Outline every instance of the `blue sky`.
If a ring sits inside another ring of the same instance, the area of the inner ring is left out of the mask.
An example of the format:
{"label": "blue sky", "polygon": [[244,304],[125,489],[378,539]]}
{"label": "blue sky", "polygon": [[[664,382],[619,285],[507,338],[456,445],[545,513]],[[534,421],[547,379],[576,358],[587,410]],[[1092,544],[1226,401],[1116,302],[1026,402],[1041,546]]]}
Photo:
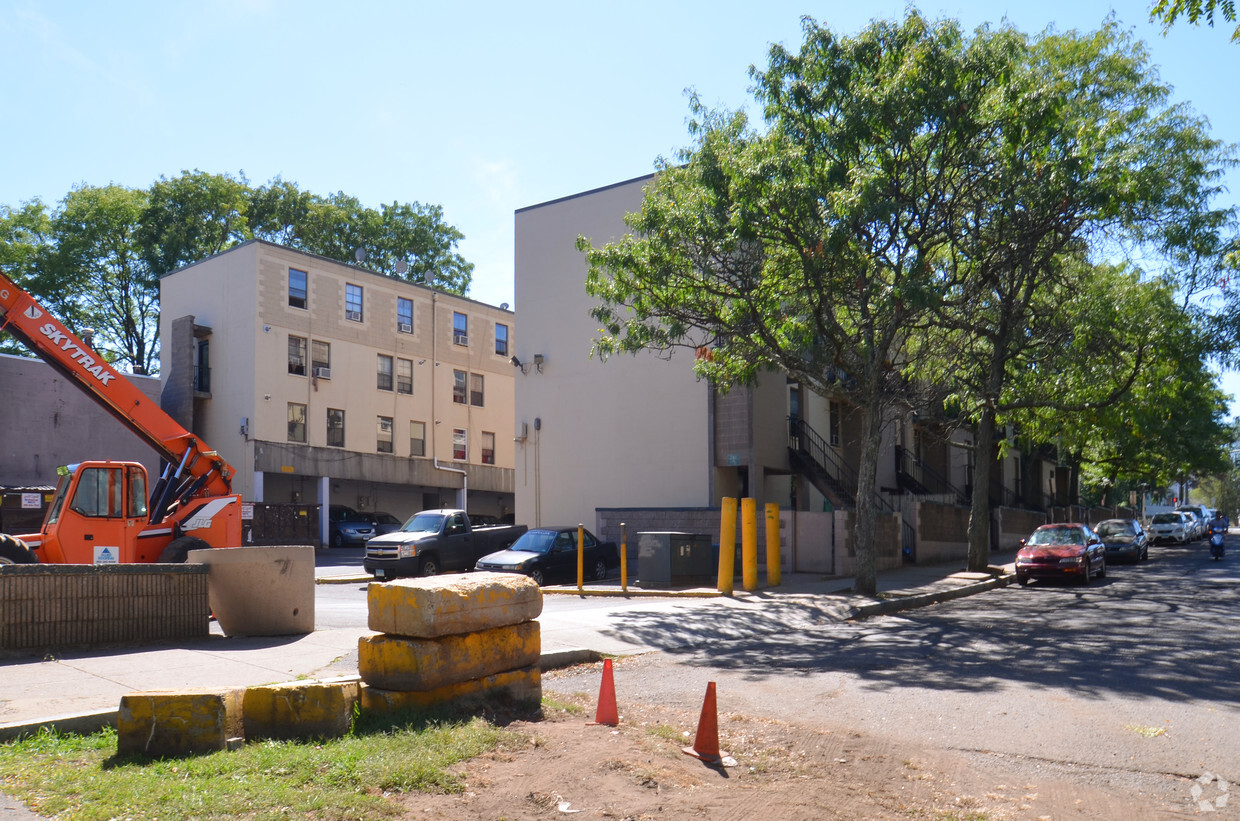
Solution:
{"label": "blue sky", "polygon": [[[318,194],[346,191],[372,207],[393,201],[435,203],[466,236],[459,249],[476,267],[471,297],[495,304],[513,301],[513,212],[520,208],[642,175],[688,142],[686,89],[694,88],[707,104],[735,108],[748,103],[748,66],[765,64],[769,44],[800,45],[800,17],[806,14],[840,32],[856,31],[872,19],[901,17],[905,2],[788,2],[784,0],[594,3],[453,3],[287,0],[115,2],[0,0],[0,62],[6,81],[0,95],[0,203],[12,206],[37,197],[52,205],[77,184],[142,186],[189,169],[246,176],[254,184],[280,176]],[[1095,29],[1110,12],[1146,42],[1163,78],[1211,124],[1216,138],[1240,143],[1234,78],[1240,75],[1240,44],[1229,43],[1230,30],[1177,25],[1166,38],[1148,19],[1148,0],[1121,3],[1052,1],[1037,3],[930,2],[918,6],[927,17],[956,17],[968,28],[1005,19],[1024,31]],[[1240,380],[1228,375],[1224,389],[1240,394]]]}

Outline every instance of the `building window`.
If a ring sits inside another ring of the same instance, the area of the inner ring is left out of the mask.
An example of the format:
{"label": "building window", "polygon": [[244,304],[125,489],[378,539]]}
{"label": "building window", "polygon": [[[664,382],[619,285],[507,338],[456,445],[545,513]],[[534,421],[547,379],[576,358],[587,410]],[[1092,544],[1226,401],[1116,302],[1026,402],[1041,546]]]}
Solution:
{"label": "building window", "polygon": [[841,404],[836,401],[829,401],[828,406],[829,411],[828,432],[829,444],[833,446],[839,446],[840,442],[841,418]]}
{"label": "building window", "polygon": [[398,333],[405,333],[409,334],[413,333],[413,299],[397,297],[397,329]]}
{"label": "building window", "polygon": [[377,419],[377,452],[382,453],[393,453],[393,419],[390,417],[379,416]]}
{"label": "building window", "polygon": [[307,272],[291,268],[288,272],[288,306],[303,309],[307,308]]}
{"label": "building window", "polygon": [[462,429],[453,429],[453,459],[457,461],[467,461],[467,431]]}
{"label": "building window", "polygon": [[339,447],[343,448],[345,445],[345,411],[340,409],[329,409],[327,411],[327,446],[332,447]]}
{"label": "building window", "polygon": [[377,381],[377,390],[389,391],[393,391],[393,357],[389,355],[378,354]]}
{"label": "building window", "polygon": [[453,397],[453,402],[457,404],[466,404],[467,399],[466,394],[466,371],[454,370]]}
{"label": "building window", "polygon": [[194,369],[194,392],[207,394],[211,393],[210,370],[209,339],[204,338],[196,341],[196,361]]}
{"label": "building window", "polygon": [[453,317],[453,342],[457,345],[468,345],[468,326],[467,315],[459,312],[454,312]]}
{"label": "building window", "polygon": [[478,407],[484,407],[484,391],[483,387],[484,383],[484,377],[480,374],[470,374],[470,405]]}
{"label": "building window", "polygon": [[363,290],[361,286],[346,283],[345,290],[345,316],[347,320],[361,322],[363,319]]}
{"label": "building window", "polygon": [[496,323],[495,332],[495,354],[501,356],[508,356],[508,325]]}
{"label": "building window", "polygon": [[483,431],[481,435],[482,439],[481,446],[481,460],[483,464],[495,464],[495,433]]}
{"label": "building window", "polygon": [[330,343],[316,340],[312,344],[311,348],[312,352],[312,375],[317,378],[327,379],[331,379],[331,350]]}
{"label": "building window", "polygon": [[396,389],[397,393],[411,395],[413,394],[413,364],[411,360],[401,359],[396,359]]}
{"label": "building window", "polygon": [[307,405],[289,402],[287,407],[288,441],[306,443],[306,421]]}
{"label": "building window", "polygon": [[425,456],[425,423],[418,421],[411,421],[410,426],[410,456],[418,457]]}
{"label": "building window", "polygon": [[288,373],[305,376],[306,374],[306,346],[307,342],[305,338],[294,336],[289,336],[288,341]]}

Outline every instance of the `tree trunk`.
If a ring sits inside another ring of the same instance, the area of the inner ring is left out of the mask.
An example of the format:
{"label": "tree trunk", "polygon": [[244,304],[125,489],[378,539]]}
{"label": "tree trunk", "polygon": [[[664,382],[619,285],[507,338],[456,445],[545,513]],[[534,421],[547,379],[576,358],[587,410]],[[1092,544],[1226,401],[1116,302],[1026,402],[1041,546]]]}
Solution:
{"label": "tree trunk", "polygon": [[975,461],[970,515],[967,533],[968,543],[968,560],[967,569],[971,572],[986,572],[989,563],[990,532],[991,522],[989,492],[991,472],[995,463],[994,452],[996,418],[993,406],[987,404],[983,409],[978,425],[975,443]]}
{"label": "tree trunk", "polygon": [[876,489],[877,481],[878,456],[881,445],[883,410],[879,402],[872,399],[864,405],[862,437],[857,491],[855,539],[856,569],[854,592],[861,595],[872,596],[877,595],[877,567],[875,547],[876,518],[878,514]]}

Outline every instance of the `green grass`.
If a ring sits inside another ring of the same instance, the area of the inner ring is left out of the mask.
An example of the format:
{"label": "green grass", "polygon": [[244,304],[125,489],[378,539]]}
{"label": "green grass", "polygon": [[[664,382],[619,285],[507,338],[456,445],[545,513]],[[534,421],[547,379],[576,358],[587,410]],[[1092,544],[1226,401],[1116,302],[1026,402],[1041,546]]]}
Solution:
{"label": "green grass", "polygon": [[170,760],[118,755],[114,729],[87,736],[61,735],[48,732],[0,746],[0,789],[43,815],[67,819],[247,819],[386,819],[401,814],[400,805],[384,797],[384,793],[457,792],[462,786],[450,770],[453,764],[517,742],[520,737],[477,718],[417,718],[399,725],[377,725],[363,716],[352,736],[320,742],[260,742],[247,744],[238,750]]}

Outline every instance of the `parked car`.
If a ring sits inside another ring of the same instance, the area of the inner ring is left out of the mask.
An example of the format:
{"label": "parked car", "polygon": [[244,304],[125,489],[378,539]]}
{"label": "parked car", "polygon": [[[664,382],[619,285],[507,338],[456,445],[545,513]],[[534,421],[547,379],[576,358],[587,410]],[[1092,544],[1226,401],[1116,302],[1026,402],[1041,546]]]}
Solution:
{"label": "parked car", "polygon": [[465,511],[456,509],[440,509],[420,512],[410,517],[398,530],[372,538],[367,544],[362,566],[379,580],[413,576],[432,576],[444,571],[471,571],[481,557],[508,546],[527,530],[524,525],[475,527]]}
{"label": "parked car", "polygon": [[1155,514],[1152,518],[1149,530],[1150,541],[1155,544],[1164,543],[1184,544],[1191,540],[1192,522],[1189,514],[1178,511]]}
{"label": "parked car", "polygon": [[1183,506],[1177,507],[1177,511],[1188,514],[1192,520],[1192,534],[1191,539],[1202,539],[1207,535],[1209,516],[1206,511],[1207,509],[1201,506]]}
{"label": "parked car", "polygon": [[1107,561],[1129,560],[1135,563],[1148,559],[1148,537],[1140,522],[1134,519],[1109,519],[1101,522],[1095,526],[1094,530],[1104,544]]}
{"label": "parked car", "polygon": [[[577,577],[578,527],[574,526],[539,528],[529,530],[504,550],[483,557],[476,563],[476,569],[482,571],[521,573],[530,577],[540,586],[558,581],[575,583]],[[619,566],[619,554],[615,542],[602,542],[586,529],[583,535],[583,574],[587,579],[600,580],[605,578],[610,570]]]}
{"label": "parked car", "polygon": [[349,546],[364,546],[366,542],[376,534],[375,525],[369,514],[352,511],[343,514],[329,525],[329,543],[334,549]]}
{"label": "parked car", "polygon": [[1088,584],[1092,576],[1104,577],[1106,573],[1106,551],[1102,541],[1094,531],[1086,525],[1077,523],[1058,523],[1040,526],[1024,541],[1016,556],[1015,570],[1018,583],[1024,586],[1031,579],[1073,579],[1084,585]]}

